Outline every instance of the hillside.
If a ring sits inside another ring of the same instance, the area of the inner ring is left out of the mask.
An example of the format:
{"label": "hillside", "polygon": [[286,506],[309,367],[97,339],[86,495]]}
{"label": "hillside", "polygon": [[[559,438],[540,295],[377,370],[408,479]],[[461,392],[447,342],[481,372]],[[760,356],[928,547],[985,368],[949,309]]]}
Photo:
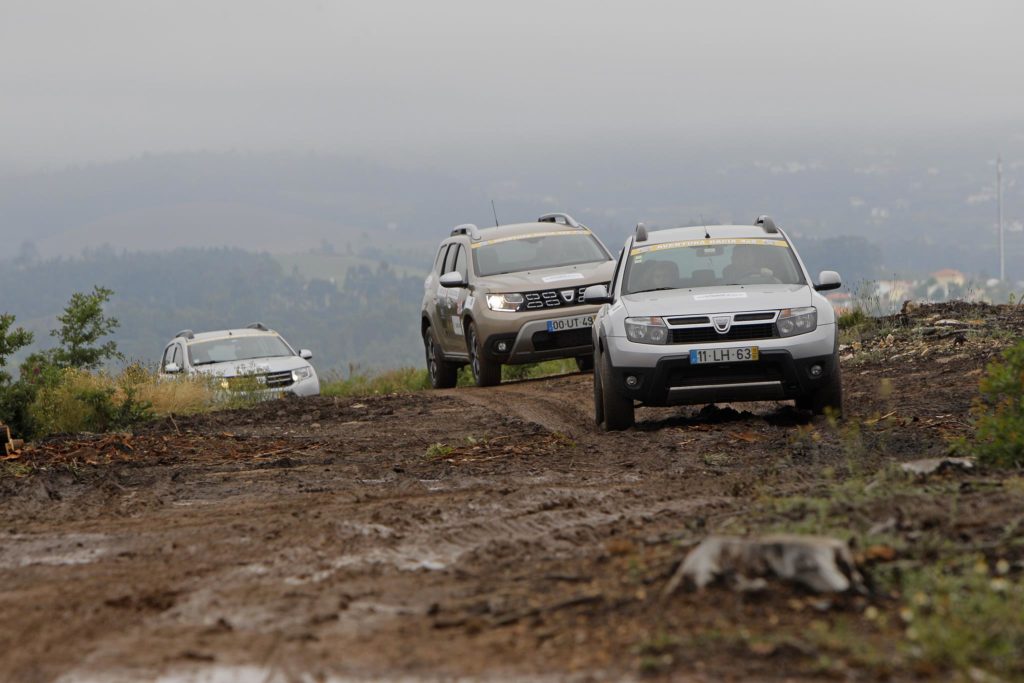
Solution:
{"label": "hillside", "polygon": [[[1019,472],[981,467],[914,476],[900,465],[947,453],[951,440],[970,432],[968,414],[984,365],[1024,332],[1024,308],[951,305],[920,308],[860,330],[842,351],[847,420],[813,419],[783,403],[639,411],[636,430],[603,434],[592,425],[589,375],[571,375],[494,387],[344,399],[297,400],[150,424],[132,434],[67,436],[40,443],[0,469],[0,514],[3,518],[0,679],[10,680],[130,681],[139,679],[273,681],[433,680],[466,676],[494,680],[600,680],[648,677],[669,680],[917,680],[969,675],[974,680],[1009,680],[1024,676],[1022,599],[1024,484]],[[664,592],[681,559],[710,533],[749,536],[781,531],[832,536],[849,542],[864,589],[823,596],[783,583]]]}

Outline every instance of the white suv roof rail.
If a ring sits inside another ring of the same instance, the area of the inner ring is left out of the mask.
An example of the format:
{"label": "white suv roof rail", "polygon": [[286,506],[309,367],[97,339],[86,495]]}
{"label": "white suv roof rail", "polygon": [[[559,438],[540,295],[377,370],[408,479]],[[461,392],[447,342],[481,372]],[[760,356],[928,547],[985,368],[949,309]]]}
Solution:
{"label": "white suv roof rail", "polygon": [[566,213],[558,212],[541,215],[536,221],[539,222],[560,223],[572,228],[587,229],[584,225],[575,220],[572,216]]}
{"label": "white suv roof rail", "polygon": [[463,235],[467,235],[474,241],[478,241],[482,239],[482,236],[479,229],[475,224],[468,223],[459,225],[452,229],[450,236]]}
{"label": "white suv roof rail", "polygon": [[175,336],[175,338],[181,338],[192,339],[194,338],[194,334],[193,330],[189,329],[185,329],[178,332]]}
{"label": "white suv roof rail", "polygon": [[762,227],[766,233],[778,233],[779,231],[775,223],[771,217],[767,215],[760,215],[754,220],[754,225]]}
{"label": "white suv roof rail", "polygon": [[262,331],[270,331],[268,327],[267,327],[261,322],[255,322],[247,325],[247,329],[254,329]]}

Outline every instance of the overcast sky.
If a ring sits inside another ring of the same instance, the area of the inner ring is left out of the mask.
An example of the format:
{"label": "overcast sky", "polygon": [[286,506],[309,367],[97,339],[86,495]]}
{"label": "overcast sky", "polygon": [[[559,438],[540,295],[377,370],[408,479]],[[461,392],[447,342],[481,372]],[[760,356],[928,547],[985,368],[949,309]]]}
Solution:
{"label": "overcast sky", "polygon": [[435,160],[484,148],[499,154],[533,144],[650,138],[672,141],[820,136],[930,134],[953,129],[962,135],[1024,120],[1024,3],[974,1],[672,1],[446,0],[393,2],[312,0],[0,0],[0,167],[25,171],[153,153],[206,150],[312,150]]}

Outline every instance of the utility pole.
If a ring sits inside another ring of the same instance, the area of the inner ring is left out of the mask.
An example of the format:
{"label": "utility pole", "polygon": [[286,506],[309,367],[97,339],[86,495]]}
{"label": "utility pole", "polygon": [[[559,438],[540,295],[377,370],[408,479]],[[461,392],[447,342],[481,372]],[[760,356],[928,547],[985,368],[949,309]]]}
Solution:
{"label": "utility pole", "polygon": [[1002,192],[1002,169],[1001,154],[997,158],[996,170],[997,176],[996,190],[997,194],[998,226],[999,236],[1000,281],[1005,283],[1005,265],[1004,242],[1004,226],[1003,215]]}

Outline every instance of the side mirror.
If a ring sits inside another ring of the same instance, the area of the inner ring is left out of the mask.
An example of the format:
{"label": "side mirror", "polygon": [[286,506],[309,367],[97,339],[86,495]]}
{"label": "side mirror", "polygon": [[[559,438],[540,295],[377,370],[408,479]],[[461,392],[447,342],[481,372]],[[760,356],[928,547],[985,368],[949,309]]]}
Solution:
{"label": "side mirror", "polygon": [[465,287],[469,284],[458,271],[452,271],[441,276],[439,280],[440,285],[447,288],[460,288]]}
{"label": "side mirror", "polygon": [[313,358],[313,354],[310,350],[306,349],[302,349],[299,353],[300,357],[305,360],[310,360]]}
{"label": "side mirror", "polygon": [[167,364],[164,368],[164,372],[168,374],[176,374],[181,372],[181,368],[175,363],[172,362]]}
{"label": "side mirror", "polygon": [[598,284],[587,287],[583,296],[583,302],[586,304],[598,304],[611,303],[612,300],[605,285]]}
{"label": "side mirror", "polygon": [[818,283],[813,287],[817,291],[825,291],[837,289],[842,286],[840,275],[835,271],[820,271],[818,279]]}

